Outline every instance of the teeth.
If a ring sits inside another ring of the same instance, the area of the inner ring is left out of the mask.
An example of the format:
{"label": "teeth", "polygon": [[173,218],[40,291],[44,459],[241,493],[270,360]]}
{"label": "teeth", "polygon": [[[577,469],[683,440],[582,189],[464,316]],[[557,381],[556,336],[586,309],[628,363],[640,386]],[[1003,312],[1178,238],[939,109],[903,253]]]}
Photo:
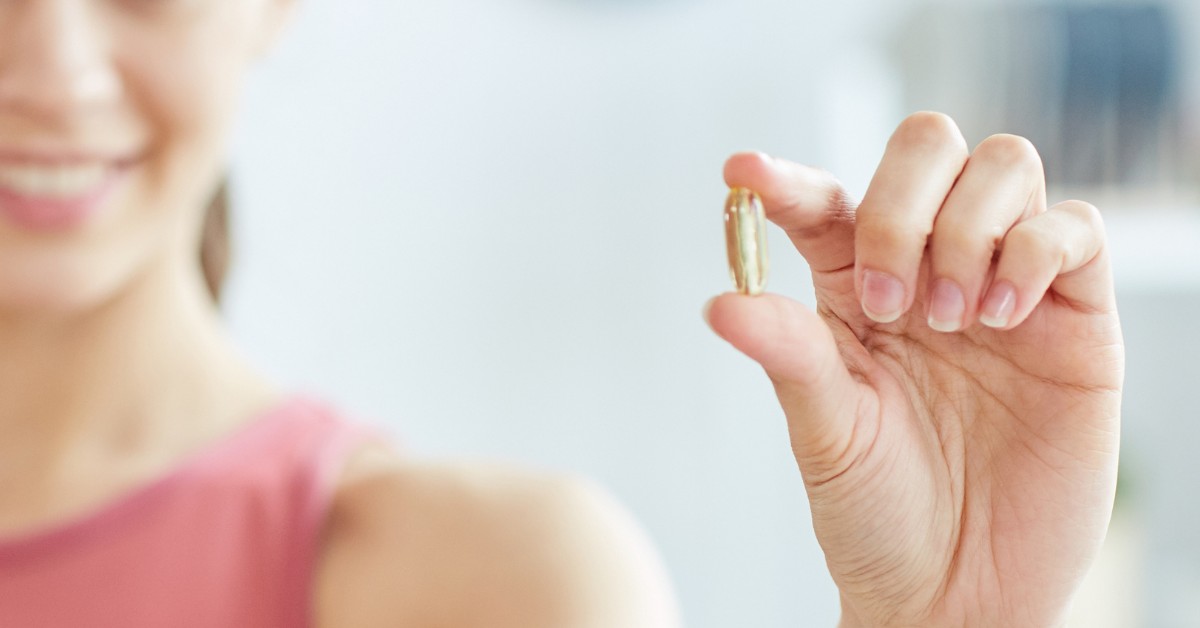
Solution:
{"label": "teeth", "polygon": [[108,173],[108,169],[104,164],[95,164],[72,166],[49,166],[19,165],[0,166],[0,186],[22,196],[60,198],[58,199],[77,197],[92,191],[101,184]]}

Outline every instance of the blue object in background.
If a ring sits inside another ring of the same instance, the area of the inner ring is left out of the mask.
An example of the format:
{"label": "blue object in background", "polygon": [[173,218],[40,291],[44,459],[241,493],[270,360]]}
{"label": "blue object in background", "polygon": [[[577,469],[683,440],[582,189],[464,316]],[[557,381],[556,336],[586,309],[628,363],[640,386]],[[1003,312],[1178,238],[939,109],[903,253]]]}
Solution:
{"label": "blue object in background", "polygon": [[1066,66],[1062,140],[1064,161],[1059,166],[1063,181],[1073,184],[1135,183],[1156,177],[1158,169],[1169,166],[1159,160],[1162,123],[1173,118],[1179,52],[1168,11],[1164,6],[1142,6],[1060,7],[1066,27]]}

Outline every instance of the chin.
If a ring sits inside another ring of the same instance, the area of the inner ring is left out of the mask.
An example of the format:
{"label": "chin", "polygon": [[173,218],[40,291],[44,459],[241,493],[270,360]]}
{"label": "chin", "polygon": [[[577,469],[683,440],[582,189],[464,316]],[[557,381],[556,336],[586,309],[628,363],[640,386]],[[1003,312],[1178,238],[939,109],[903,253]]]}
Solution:
{"label": "chin", "polygon": [[0,312],[6,317],[36,316],[49,318],[68,317],[93,311],[109,302],[133,281],[137,267],[116,256],[101,256],[81,255],[79,251],[6,251],[0,244]]}

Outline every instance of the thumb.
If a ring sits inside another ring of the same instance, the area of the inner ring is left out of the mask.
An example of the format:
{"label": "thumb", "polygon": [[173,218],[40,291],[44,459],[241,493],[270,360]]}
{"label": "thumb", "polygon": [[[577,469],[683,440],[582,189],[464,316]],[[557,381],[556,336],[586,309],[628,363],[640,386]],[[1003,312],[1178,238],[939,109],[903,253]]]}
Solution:
{"label": "thumb", "polygon": [[765,294],[752,297],[734,293],[728,293],[715,298],[706,306],[705,317],[715,333],[762,366],[774,384],[777,395],[787,418],[793,451],[807,482],[818,484],[843,472],[852,461],[853,438],[861,386],[850,374],[829,328],[819,316],[798,302],[773,294]]}

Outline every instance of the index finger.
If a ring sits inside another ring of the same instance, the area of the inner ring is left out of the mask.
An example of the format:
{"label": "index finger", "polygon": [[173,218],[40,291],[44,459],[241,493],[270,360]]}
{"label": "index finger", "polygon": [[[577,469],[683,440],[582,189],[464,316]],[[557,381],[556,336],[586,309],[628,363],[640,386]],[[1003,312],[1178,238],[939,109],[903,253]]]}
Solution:
{"label": "index finger", "polygon": [[825,171],[770,157],[762,153],[738,153],[728,158],[724,170],[725,181],[731,187],[748,187],[761,197],[767,218],[784,229],[797,249],[805,257],[812,271],[827,272],[852,267],[854,263],[854,227],[856,203],[833,175]]}

